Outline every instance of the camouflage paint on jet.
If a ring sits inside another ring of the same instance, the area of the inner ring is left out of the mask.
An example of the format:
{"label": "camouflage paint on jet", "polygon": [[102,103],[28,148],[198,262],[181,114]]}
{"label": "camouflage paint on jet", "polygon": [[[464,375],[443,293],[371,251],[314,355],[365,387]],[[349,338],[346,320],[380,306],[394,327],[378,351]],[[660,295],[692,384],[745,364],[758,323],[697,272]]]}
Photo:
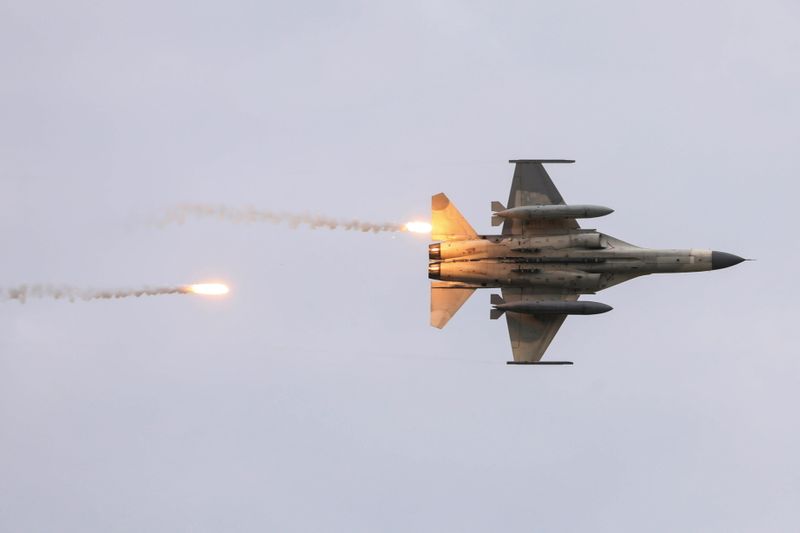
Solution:
{"label": "camouflage paint on jet", "polygon": [[604,216],[614,211],[606,207],[593,205],[567,205],[544,168],[544,163],[573,163],[573,160],[512,160],[515,170],[508,203],[492,202],[492,226],[503,225],[502,235],[478,235],[444,193],[432,196],[432,237],[436,242],[429,246],[429,278],[435,280],[431,286],[431,325],[442,329],[477,288],[501,288],[502,297],[493,293],[490,319],[506,316],[514,360],[508,364],[572,364],[559,361],[548,362],[540,360],[568,314],[595,314],[610,311],[611,307],[598,302],[578,301],[580,294],[591,294],[639,276],[658,273],[697,272],[729,267],[744,261],[742,257],[722,252],[697,249],[648,249],[638,247],[592,229],[581,229],[576,219]]}

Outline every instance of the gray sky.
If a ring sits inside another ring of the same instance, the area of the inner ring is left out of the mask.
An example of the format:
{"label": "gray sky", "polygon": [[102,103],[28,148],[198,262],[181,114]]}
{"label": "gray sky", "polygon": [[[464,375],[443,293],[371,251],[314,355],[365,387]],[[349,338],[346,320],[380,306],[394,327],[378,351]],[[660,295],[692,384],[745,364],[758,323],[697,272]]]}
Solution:
{"label": "gray sky", "polygon": [[[800,110],[800,10],[796,2],[351,2],[47,2],[2,0],[0,6],[0,286],[39,282],[111,287],[226,279],[235,291],[222,302],[176,296],[121,301],[0,303],[0,531],[66,531],[788,531],[800,521],[800,432],[795,411],[800,395],[796,217]],[[607,233],[642,246],[711,248],[760,259],[721,272],[641,278],[594,297],[615,307],[611,314],[568,319],[547,357],[576,361],[572,368],[507,368],[510,351],[504,324],[488,321],[488,291],[477,293],[443,332],[429,328],[425,238],[198,222],[160,230],[137,224],[152,211],[181,202],[211,202],[399,222],[427,215],[430,194],[445,191],[480,231],[489,232],[489,201],[506,199],[515,157],[574,157],[579,163],[550,170],[567,201],[608,205],[617,211],[595,225]]]}

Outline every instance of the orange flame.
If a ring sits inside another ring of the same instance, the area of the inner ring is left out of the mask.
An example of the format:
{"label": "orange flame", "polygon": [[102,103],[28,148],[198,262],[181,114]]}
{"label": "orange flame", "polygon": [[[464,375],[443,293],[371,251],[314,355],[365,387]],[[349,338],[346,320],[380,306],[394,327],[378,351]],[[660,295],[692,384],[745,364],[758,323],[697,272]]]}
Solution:
{"label": "orange flame", "polygon": [[431,233],[432,229],[432,225],[430,223],[422,221],[413,221],[405,224],[404,229],[407,231],[415,233]]}
{"label": "orange flame", "polygon": [[228,294],[231,291],[227,285],[219,283],[204,283],[202,284],[198,284],[188,285],[186,288],[188,292],[200,295],[217,296]]}

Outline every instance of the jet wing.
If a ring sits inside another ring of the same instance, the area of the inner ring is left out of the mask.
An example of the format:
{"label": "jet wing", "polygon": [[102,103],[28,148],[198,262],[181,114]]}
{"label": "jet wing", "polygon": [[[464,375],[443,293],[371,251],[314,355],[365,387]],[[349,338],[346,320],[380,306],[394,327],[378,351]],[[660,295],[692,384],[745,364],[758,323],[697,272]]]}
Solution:
{"label": "jet wing", "polygon": [[[544,168],[543,163],[573,163],[575,160],[510,160],[509,163],[515,163],[515,169],[508,202],[506,207],[509,208],[532,205],[561,205],[566,204]],[[577,222],[573,217],[566,219],[549,219],[526,221],[515,219],[504,220],[502,235],[533,235],[545,233],[549,230],[567,230],[580,228]]]}
{"label": "jet wing", "polygon": [[[512,349],[514,361],[524,363],[536,362],[540,360],[566,318],[566,315],[534,315],[511,312],[505,312]],[[557,299],[565,301],[574,301],[578,299],[578,294],[543,294],[529,288],[502,288],[503,299],[507,302],[513,302],[531,300],[539,301],[549,299]]]}

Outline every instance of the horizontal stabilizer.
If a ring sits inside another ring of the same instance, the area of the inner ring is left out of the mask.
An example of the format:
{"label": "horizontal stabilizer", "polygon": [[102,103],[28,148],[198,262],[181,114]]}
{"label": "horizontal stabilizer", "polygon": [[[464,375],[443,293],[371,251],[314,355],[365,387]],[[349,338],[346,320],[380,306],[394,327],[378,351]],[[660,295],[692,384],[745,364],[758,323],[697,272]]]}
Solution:
{"label": "horizontal stabilizer", "polygon": [[430,324],[439,329],[443,328],[458,311],[466,301],[474,292],[475,288],[446,288],[431,286],[431,292],[430,315]]}
{"label": "horizontal stabilizer", "polygon": [[439,281],[435,281],[431,283],[431,288],[442,289],[473,289],[482,288],[482,285],[472,284],[459,282]]}
{"label": "horizontal stabilizer", "polygon": [[496,320],[500,318],[505,312],[504,310],[495,308],[491,308],[493,309],[490,309],[490,319],[492,320]]}
{"label": "horizontal stabilizer", "polygon": [[500,305],[505,303],[505,300],[500,295],[496,294],[491,294],[490,297],[490,303],[493,305]]}
{"label": "horizontal stabilizer", "polygon": [[477,238],[477,233],[462,215],[445,194],[441,193],[432,196],[431,207],[432,231],[432,239],[436,241],[463,240]]}

